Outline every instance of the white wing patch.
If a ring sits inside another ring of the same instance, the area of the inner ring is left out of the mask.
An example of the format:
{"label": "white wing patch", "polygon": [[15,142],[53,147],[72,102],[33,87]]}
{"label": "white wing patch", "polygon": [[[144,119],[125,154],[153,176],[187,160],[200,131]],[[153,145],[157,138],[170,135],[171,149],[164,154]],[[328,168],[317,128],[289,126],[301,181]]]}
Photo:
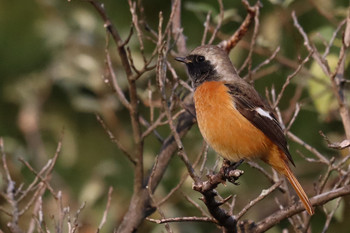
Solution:
{"label": "white wing patch", "polygon": [[269,112],[262,109],[262,108],[259,107],[254,109],[258,114],[267,118],[271,120],[274,120],[271,116]]}

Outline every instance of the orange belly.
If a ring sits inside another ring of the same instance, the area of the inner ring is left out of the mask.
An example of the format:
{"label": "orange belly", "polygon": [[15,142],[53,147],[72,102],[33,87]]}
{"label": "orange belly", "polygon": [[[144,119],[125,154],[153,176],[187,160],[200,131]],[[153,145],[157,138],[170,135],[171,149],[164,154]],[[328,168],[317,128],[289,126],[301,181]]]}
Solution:
{"label": "orange belly", "polygon": [[198,125],[203,137],[212,148],[223,157],[231,161],[237,161],[244,158],[250,159],[256,157],[263,158],[275,146],[261,131],[252,124],[235,108],[233,100],[231,96],[228,92],[228,88],[221,82],[213,81],[209,82],[205,82],[196,89],[194,96]]}

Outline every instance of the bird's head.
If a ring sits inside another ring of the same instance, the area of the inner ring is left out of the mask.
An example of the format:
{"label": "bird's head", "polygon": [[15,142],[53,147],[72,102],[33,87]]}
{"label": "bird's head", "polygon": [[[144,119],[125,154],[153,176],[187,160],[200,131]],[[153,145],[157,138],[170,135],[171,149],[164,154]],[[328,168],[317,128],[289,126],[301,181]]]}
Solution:
{"label": "bird's head", "polygon": [[195,48],[188,56],[184,57],[176,57],[175,60],[185,63],[189,74],[195,88],[201,84],[206,81],[222,81],[231,78],[231,76],[236,74],[236,71],[231,62],[226,52],[217,46],[211,45],[206,45]]}

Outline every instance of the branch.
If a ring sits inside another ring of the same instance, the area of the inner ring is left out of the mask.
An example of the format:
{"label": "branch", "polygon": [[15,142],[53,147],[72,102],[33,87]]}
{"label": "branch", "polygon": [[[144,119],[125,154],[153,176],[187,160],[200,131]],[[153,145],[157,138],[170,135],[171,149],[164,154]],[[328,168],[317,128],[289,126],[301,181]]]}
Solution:
{"label": "branch", "polygon": [[205,27],[204,30],[201,42],[201,45],[205,45],[205,43],[207,35],[208,32],[210,27],[210,23],[211,11],[208,11],[206,18],[206,20],[204,24]]}
{"label": "branch", "polygon": [[248,14],[241,25],[236,31],[230,38],[219,43],[218,46],[222,48],[228,53],[231,51],[244,36],[247,33],[248,29],[252,22],[255,16],[257,8],[260,7],[260,3],[258,0],[257,2],[253,7],[248,4],[250,3],[246,0],[242,1],[248,12]]}
{"label": "branch", "polygon": [[[135,144],[135,155],[136,161],[134,181],[134,191],[136,192],[142,188],[144,179],[143,169],[143,141],[140,122],[139,118],[138,99],[136,85],[136,79],[133,75],[130,60],[128,57],[124,42],[121,38],[117,29],[112,23],[107,15],[103,4],[102,4],[96,0],[85,0],[91,4],[92,4],[103,20],[105,28],[110,32],[117,46],[119,55],[125,72],[128,80],[128,84],[130,100],[130,105],[129,112],[131,120],[132,127],[134,140]],[[139,75],[135,76],[139,78]]]}
{"label": "branch", "polygon": [[296,16],[295,12],[293,10],[292,15],[294,25],[302,36],[304,40],[304,44],[309,52],[310,53],[312,53],[312,56],[315,60],[320,66],[325,74],[329,77],[331,73],[330,70],[327,60],[322,58],[322,56],[320,55],[315,47],[310,41],[307,35],[302,27],[299,23]]}
{"label": "branch", "polygon": [[173,7],[175,8],[172,8],[174,12],[172,23],[172,29],[173,37],[176,38],[176,46],[179,53],[183,55],[188,53],[187,52],[186,39],[184,34],[183,33],[183,29],[181,25],[181,5],[182,1],[177,1],[176,5],[174,2]]}
{"label": "branch", "polygon": [[108,193],[108,198],[105,210],[103,214],[103,216],[99,225],[98,230],[97,228],[97,233],[99,233],[106,221],[108,212],[110,208],[111,201],[112,191],[113,193],[113,189],[114,188],[110,187]]}
{"label": "branch", "polygon": [[347,139],[350,139],[350,114],[346,96],[344,88],[345,78],[344,76],[345,70],[346,50],[348,49],[350,42],[350,9],[346,21],[346,27],[343,38],[342,45],[340,52],[337,66],[333,74],[330,76],[332,83],[334,93],[337,98],[339,107],[339,111],[342,121]]}
{"label": "branch", "polygon": [[227,200],[219,202],[214,198],[218,195],[215,189],[220,183],[224,183],[228,180],[233,183],[244,173],[240,170],[236,170],[237,168],[243,161],[241,161],[235,164],[231,164],[228,160],[224,160],[223,164],[219,172],[214,175],[210,175],[208,181],[197,182],[193,187],[193,189],[201,193],[203,196],[202,200],[207,207],[211,215],[218,221],[219,225],[225,229],[225,232],[236,232],[237,224],[237,220],[231,215],[227,213],[224,209],[219,207],[226,202]]}
{"label": "branch", "polygon": [[319,132],[323,138],[324,138],[327,143],[327,146],[332,149],[340,150],[350,147],[350,140],[346,139],[340,142],[331,142],[325,134],[321,131],[319,131]]}
{"label": "branch", "polygon": [[106,44],[105,52],[106,56],[106,64],[108,68],[108,72],[111,78],[111,80],[112,86],[118,97],[121,103],[129,110],[131,109],[131,106],[129,102],[126,98],[123,92],[118,83],[116,75],[114,71],[112,63],[109,52],[107,46],[107,42]]}
{"label": "branch", "polygon": [[115,143],[117,146],[127,157],[135,166],[137,162],[136,161],[133,157],[119,140],[113,134],[108,128],[102,118],[98,115],[96,115],[96,117],[98,121],[104,129],[105,131],[108,135],[111,141]]}
{"label": "branch", "polygon": [[243,64],[238,71],[238,73],[242,73],[240,72],[246,67],[244,66],[248,65],[248,70],[247,79],[249,82],[253,81],[251,78],[252,56],[255,45],[257,39],[259,26],[260,24],[259,20],[260,10],[260,1],[258,0],[256,4],[252,7],[249,6],[247,2],[243,1],[247,9],[252,8],[253,11],[255,12],[254,17],[254,27],[253,34],[251,39],[250,48],[248,52],[248,55]]}
{"label": "branch", "polygon": [[[159,155],[158,163],[156,168],[153,172],[152,179],[152,184],[147,184],[151,187],[152,193],[158,185],[170,161],[174,152],[178,151],[178,146],[176,141],[173,135],[170,135],[164,142],[160,150]],[[176,131],[180,138],[184,136],[196,121],[192,113],[188,111],[181,113],[178,119],[176,126]],[[193,100],[191,94],[184,99],[184,103],[189,109],[194,109],[194,105]]]}
{"label": "branch", "polygon": [[213,218],[207,217],[198,217],[194,216],[192,217],[178,217],[162,219],[157,219],[147,218],[148,221],[153,222],[158,224],[162,224],[172,222],[211,222],[217,224],[218,224],[217,220]]}
{"label": "branch", "polygon": [[118,52],[121,59],[124,70],[128,78],[132,76],[132,72],[127,55],[126,51],[124,46],[125,46],[124,42],[121,38],[119,33],[115,27],[111,22],[104,8],[104,4],[103,4],[96,0],[85,0],[88,2],[94,7],[104,21],[104,27],[109,31],[118,47]]}
{"label": "branch", "polygon": [[[250,75],[252,76],[259,70],[264,66],[265,66],[270,63],[271,63],[272,60],[275,59],[275,58],[280,50],[280,47],[277,47],[275,51],[271,54],[271,56],[266,59],[266,60],[261,63],[256,67],[252,70],[251,69]],[[248,74],[244,76],[243,79],[247,80],[249,74]],[[267,74],[263,75],[263,76],[267,76],[265,75]],[[253,82],[255,80],[254,78]]]}
{"label": "branch", "polygon": [[306,58],[300,63],[298,67],[292,74],[288,75],[288,76],[279,94],[278,95],[276,100],[273,105],[273,108],[276,108],[278,105],[283,95],[285,90],[289,84],[292,78],[296,76],[302,68],[309,60],[311,56],[314,53],[310,52]]}
{"label": "branch", "polygon": [[269,188],[267,189],[262,190],[261,194],[256,198],[254,200],[250,201],[248,205],[243,208],[236,217],[238,219],[239,219],[252,207],[260,201],[262,200],[272,192],[276,189],[282,184],[282,180],[280,180]]}
{"label": "branch", "polygon": [[[146,179],[148,189],[144,189],[140,192],[135,194],[131,199],[128,211],[126,212],[122,221],[117,230],[118,233],[125,232],[131,232],[138,227],[147,216],[154,212],[155,209],[150,205],[150,197],[149,192],[153,193],[159,184],[164,174],[173,155],[178,149],[174,136],[170,135],[164,142],[160,150],[156,165],[154,169],[152,167],[152,172]],[[177,132],[180,137],[184,136],[196,121],[194,117],[190,112],[186,111],[181,114],[178,118],[176,129]],[[191,95],[185,98],[184,102],[189,108],[194,109],[193,100]]]}
{"label": "branch", "polygon": [[[13,181],[8,168],[6,159],[6,155],[4,147],[4,142],[2,137],[0,137],[0,151],[2,159],[2,166],[5,172],[7,186],[6,190],[6,194],[4,196],[7,201],[10,205],[12,209],[11,214],[10,212],[12,222],[8,222],[7,226],[10,228],[11,232],[16,233],[21,233],[23,232],[21,228],[20,228],[18,224],[19,218],[19,208],[18,203],[15,197],[15,193],[16,189],[15,185],[15,181]],[[9,212],[4,212],[7,213]]]}
{"label": "branch", "polygon": [[315,148],[311,146],[295,135],[292,132],[288,131],[287,134],[287,136],[295,142],[303,146],[304,147],[316,156],[319,160],[321,162],[325,164],[329,165],[329,160],[325,157]]}
{"label": "branch", "polygon": [[220,8],[219,18],[216,28],[215,28],[213,33],[208,43],[208,44],[212,44],[222,24],[222,23],[224,16],[224,8],[222,0],[218,0],[218,1]]}
{"label": "branch", "polygon": [[344,34],[342,46],[340,51],[338,63],[336,68],[334,72],[332,73],[328,64],[328,61],[323,57],[320,54],[313,44],[312,45],[307,35],[302,27],[299,23],[296,16],[293,10],[292,16],[295,26],[298,30],[302,36],[304,40],[304,44],[310,53],[312,52],[313,54],[312,56],[322,69],[325,74],[330,78],[332,85],[333,92],[338,102],[339,107],[339,111],[342,121],[346,135],[347,139],[350,139],[350,114],[348,104],[347,106],[344,90],[344,78],[345,62],[346,54],[345,52],[348,47],[350,39],[350,14],[348,14],[346,21],[346,29]]}
{"label": "branch", "polygon": [[[292,216],[305,210],[303,206],[299,200],[298,204],[293,205],[287,208],[274,213],[263,220],[257,223],[256,233],[257,232],[258,233],[267,231],[269,229],[284,219],[285,219]],[[323,193],[312,198],[310,200],[313,206],[323,205],[324,204],[336,198],[343,196],[349,195],[350,193],[350,185],[348,185],[343,187]]]}

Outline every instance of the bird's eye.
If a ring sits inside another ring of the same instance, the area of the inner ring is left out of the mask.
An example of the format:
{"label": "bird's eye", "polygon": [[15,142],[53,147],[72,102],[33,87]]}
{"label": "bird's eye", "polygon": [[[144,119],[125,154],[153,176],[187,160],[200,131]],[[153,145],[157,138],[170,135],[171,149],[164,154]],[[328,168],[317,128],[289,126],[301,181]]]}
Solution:
{"label": "bird's eye", "polygon": [[198,63],[203,62],[205,61],[205,57],[203,56],[198,56],[196,60],[198,61],[196,62],[200,62]]}

